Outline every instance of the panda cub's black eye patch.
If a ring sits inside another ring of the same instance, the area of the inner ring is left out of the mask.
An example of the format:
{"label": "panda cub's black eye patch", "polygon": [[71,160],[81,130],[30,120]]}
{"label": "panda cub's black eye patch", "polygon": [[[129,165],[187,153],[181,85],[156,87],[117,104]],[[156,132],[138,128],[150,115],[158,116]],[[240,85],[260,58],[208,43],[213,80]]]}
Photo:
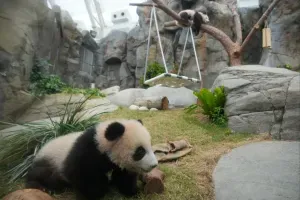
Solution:
{"label": "panda cub's black eye patch", "polygon": [[146,154],[146,150],[141,146],[139,146],[135,151],[134,156],[133,154],[133,159],[134,161],[138,161],[142,159],[145,155]]}

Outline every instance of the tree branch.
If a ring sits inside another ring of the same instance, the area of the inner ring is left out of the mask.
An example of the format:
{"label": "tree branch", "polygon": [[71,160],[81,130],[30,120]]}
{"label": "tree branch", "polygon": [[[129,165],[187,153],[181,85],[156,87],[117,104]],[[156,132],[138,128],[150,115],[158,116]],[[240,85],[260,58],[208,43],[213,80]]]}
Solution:
{"label": "tree branch", "polygon": [[260,25],[264,22],[276,5],[278,4],[280,0],[274,0],[270,5],[269,7],[262,16],[259,20],[254,26],[245,39],[241,46],[240,52],[241,50],[242,52],[248,43],[250,39],[253,35],[258,28],[259,30]]}
{"label": "tree branch", "polygon": [[231,53],[234,47],[235,46],[236,46],[234,42],[233,43],[229,36],[228,37],[225,33],[214,27],[206,24],[202,24],[201,29],[203,31],[209,34],[219,41],[223,45],[229,55]]}
{"label": "tree branch", "polygon": [[174,21],[165,22],[164,25],[165,27],[176,26],[178,26],[176,24],[176,20],[172,20]]}
{"label": "tree branch", "polygon": [[128,5],[133,6],[147,6],[152,7],[153,6],[157,7],[157,4],[153,3],[131,3]]}

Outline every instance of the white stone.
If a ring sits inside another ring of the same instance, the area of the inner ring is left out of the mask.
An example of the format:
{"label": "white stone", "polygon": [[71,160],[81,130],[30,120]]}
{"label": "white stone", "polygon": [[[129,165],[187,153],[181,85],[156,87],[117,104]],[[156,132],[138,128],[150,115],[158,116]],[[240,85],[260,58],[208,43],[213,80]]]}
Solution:
{"label": "white stone", "polygon": [[150,111],[158,111],[158,109],[156,108],[151,108]]}
{"label": "white stone", "polygon": [[143,106],[138,109],[141,111],[148,111],[148,108]]}
{"label": "white stone", "polygon": [[138,110],[139,108],[139,107],[135,105],[132,105],[128,108],[131,110]]}

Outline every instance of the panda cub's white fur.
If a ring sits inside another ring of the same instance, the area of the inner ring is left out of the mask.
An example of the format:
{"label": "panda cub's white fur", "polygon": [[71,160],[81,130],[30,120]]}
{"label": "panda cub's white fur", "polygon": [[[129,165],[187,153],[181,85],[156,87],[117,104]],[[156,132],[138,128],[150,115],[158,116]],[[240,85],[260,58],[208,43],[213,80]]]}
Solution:
{"label": "panda cub's white fur", "polygon": [[63,163],[65,159],[66,159],[72,148],[74,144],[78,138],[83,132],[74,132],[76,133],[72,133],[56,138],[45,144],[43,148],[39,151],[34,160],[39,160],[44,158],[48,158],[57,169],[60,173],[62,173]]}
{"label": "panda cub's white fur", "polygon": [[[178,15],[184,19],[185,18],[188,16],[188,19],[185,20],[187,20],[192,24],[195,26],[201,26],[202,22],[203,23],[205,24],[209,22],[209,17],[205,14],[204,13],[189,9],[187,9],[179,12]],[[184,28],[184,27],[188,27],[180,23],[176,20],[176,22],[175,20],[176,26]],[[195,19],[195,15],[200,15],[201,17],[201,21],[199,21]],[[200,24],[195,24],[195,23],[199,23]]]}

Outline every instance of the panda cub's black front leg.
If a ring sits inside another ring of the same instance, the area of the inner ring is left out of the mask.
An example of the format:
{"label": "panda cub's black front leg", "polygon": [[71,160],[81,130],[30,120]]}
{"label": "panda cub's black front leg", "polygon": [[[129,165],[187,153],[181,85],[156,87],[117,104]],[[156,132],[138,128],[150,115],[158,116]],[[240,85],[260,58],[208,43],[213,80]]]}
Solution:
{"label": "panda cub's black front leg", "polygon": [[138,192],[137,181],[137,177],[138,177],[136,173],[127,171],[128,170],[117,168],[119,169],[115,169],[112,173],[112,184],[114,184],[118,189],[121,194],[128,196],[133,196],[137,194]]}

